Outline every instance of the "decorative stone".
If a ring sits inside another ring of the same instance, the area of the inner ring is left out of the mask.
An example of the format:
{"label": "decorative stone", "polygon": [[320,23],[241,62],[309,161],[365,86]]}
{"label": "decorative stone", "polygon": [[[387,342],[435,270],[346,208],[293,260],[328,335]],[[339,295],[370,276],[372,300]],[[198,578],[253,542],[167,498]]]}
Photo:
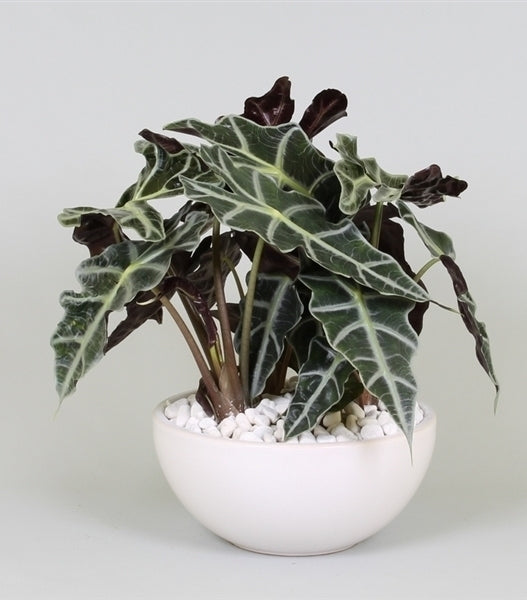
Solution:
{"label": "decorative stone", "polygon": [[384,436],[384,432],[382,427],[376,423],[374,424],[368,424],[362,427],[360,432],[363,439],[372,439]]}
{"label": "decorative stone", "polygon": [[207,416],[205,412],[201,406],[198,402],[193,402],[191,405],[191,411],[190,413],[191,417],[196,417],[199,421]]}
{"label": "decorative stone", "polygon": [[393,422],[389,422],[382,426],[383,431],[385,435],[393,435],[399,432],[399,427],[392,421]]}
{"label": "decorative stone", "polygon": [[222,436],[227,438],[232,435],[236,428],[236,422],[234,416],[230,416],[222,420],[219,425],[219,429]]}
{"label": "decorative stone", "polygon": [[351,414],[355,415],[358,419],[366,417],[365,416],[365,412],[356,402],[352,402],[348,405],[349,407],[350,414]]}
{"label": "decorative stone", "polygon": [[291,398],[291,394],[287,394],[286,396],[280,397],[275,400],[275,408],[277,412],[281,415],[285,414],[289,406]]}
{"label": "decorative stone", "polygon": [[179,409],[179,410],[176,417],[176,425],[180,427],[184,428],[190,416],[190,406],[187,404],[183,404]]}
{"label": "decorative stone", "polygon": [[[284,428],[286,412],[291,400],[291,393],[279,398],[264,398],[255,408],[248,408],[245,412],[225,418],[218,424],[214,418],[208,417],[194,397],[182,398],[165,406],[164,411],[165,417],[173,421],[176,425],[194,433],[203,434],[208,436],[274,443],[278,442],[295,444],[341,442],[364,439],[371,439],[399,433],[399,429],[387,411],[382,409],[382,405],[368,405],[363,409],[355,402],[351,402],[341,411],[333,411],[325,415],[321,423],[315,426],[312,430],[286,440]],[[424,419],[424,413],[421,407],[417,406],[415,412],[415,426]]]}
{"label": "decorative stone", "polygon": [[324,417],[322,422],[324,426],[325,427],[329,430],[331,427],[341,423],[342,419],[342,416],[340,412],[330,412],[332,413],[327,413]]}
{"label": "decorative stone", "polygon": [[236,415],[235,419],[237,426],[241,429],[245,431],[250,431],[251,429],[251,424],[248,418],[245,414],[240,412]]}

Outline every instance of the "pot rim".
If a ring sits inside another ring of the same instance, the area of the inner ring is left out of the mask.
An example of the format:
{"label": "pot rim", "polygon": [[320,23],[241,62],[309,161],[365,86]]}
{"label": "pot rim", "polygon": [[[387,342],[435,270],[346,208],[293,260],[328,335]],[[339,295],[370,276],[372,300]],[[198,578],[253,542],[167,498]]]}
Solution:
{"label": "pot rim", "polygon": [[[173,395],[159,403],[153,411],[153,420],[155,425],[169,430],[182,436],[194,439],[202,438],[210,444],[233,444],[250,448],[291,448],[287,451],[296,451],[300,448],[312,447],[329,449],[337,447],[341,448],[347,446],[352,447],[358,445],[371,445],[404,439],[404,433],[399,429],[397,433],[381,437],[363,440],[351,440],[326,443],[297,444],[280,442],[276,443],[261,443],[221,437],[215,437],[189,431],[175,424],[175,420],[168,419],[163,412],[166,406],[175,400],[194,394],[194,390]],[[436,412],[426,404],[418,403],[424,413],[424,419],[414,428],[413,437],[435,427],[436,421]]]}

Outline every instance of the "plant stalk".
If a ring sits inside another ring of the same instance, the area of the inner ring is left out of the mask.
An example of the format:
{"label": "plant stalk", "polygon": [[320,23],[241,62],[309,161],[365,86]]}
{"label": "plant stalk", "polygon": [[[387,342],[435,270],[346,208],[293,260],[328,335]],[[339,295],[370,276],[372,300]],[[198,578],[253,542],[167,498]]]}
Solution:
{"label": "plant stalk", "polygon": [[[245,398],[240,380],[232,338],[231,327],[226,302],[222,278],[221,261],[222,263],[220,237],[220,222],[214,218],[213,227],[213,239],[212,243],[213,255],[214,286],[223,348],[225,377],[220,377],[220,384],[222,393],[226,393],[230,398],[237,411],[240,412],[244,410]],[[226,383],[226,389],[223,388],[222,382]]]}
{"label": "plant stalk", "polygon": [[428,261],[418,272],[413,278],[414,282],[419,282],[422,278],[425,273],[440,260],[438,257],[434,257]]}
{"label": "plant stalk", "polygon": [[374,223],[370,242],[375,248],[379,247],[381,228],[382,224],[382,220],[384,205],[382,202],[378,202],[375,209]]}
{"label": "plant stalk", "polygon": [[240,347],[240,370],[243,390],[246,398],[249,398],[249,364],[250,342],[251,324],[256,285],[259,267],[265,242],[262,238],[258,238],[253,257],[244,306]]}
{"label": "plant stalk", "polygon": [[[190,350],[209,393],[215,408],[221,414],[225,412],[228,414],[229,410],[224,407],[224,400],[223,396],[218,388],[205,360],[202,355],[200,349],[193,336],[183,319],[175,307],[166,296],[160,296],[158,299],[174,320],[181,332]],[[231,411],[233,407],[229,407]]]}

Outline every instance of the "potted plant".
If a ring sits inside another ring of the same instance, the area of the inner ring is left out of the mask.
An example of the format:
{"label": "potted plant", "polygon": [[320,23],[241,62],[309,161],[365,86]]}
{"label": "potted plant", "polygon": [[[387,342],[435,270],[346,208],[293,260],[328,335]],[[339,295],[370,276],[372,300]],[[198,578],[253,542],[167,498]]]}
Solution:
{"label": "potted plant", "polygon": [[[146,166],[113,208],[78,207],[64,210],[58,219],[91,254],[76,270],[81,291],[65,291],[60,298],[65,312],[51,340],[56,356],[57,389],[61,400],[75,390],[78,381],[103,355],[150,319],[160,322],[165,312],[176,322],[201,374],[194,395],[184,394],[161,404],[154,414],[155,441],[163,470],[182,502],[205,526],[238,545],[263,552],[301,554],[329,552],[347,547],[374,533],[400,511],[418,486],[426,470],[434,444],[435,418],[432,410],[424,406],[424,420],[417,426],[416,386],[410,364],[431,298],[421,278],[434,264],[441,263],[451,277],[460,317],[475,341],[476,356],[498,391],[485,326],[476,319],[475,307],[448,236],[421,223],[415,213],[464,191],[467,185],[433,165],[410,176],[389,174],[373,158],[360,158],[355,137],[337,134],[331,159],[313,145],[312,137],[346,114],[347,100],[341,92],[329,88],[318,94],[297,123],[291,122],[294,110],[288,77],[281,77],[265,95],[246,99],[243,114],[220,117],[213,125],[194,119],[173,122],[165,128],[178,134],[178,139],[144,129],[135,149],[145,156]],[[430,253],[430,260],[414,271],[405,258],[403,225],[414,229]],[[356,435],[373,420],[384,419],[381,435]],[[126,315],[113,331],[108,331],[109,314],[125,310]],[[228,297],[226,281],[235,281],[236,298]],[[171,198],[162,205],[163,213],[152,205],[153,200]],[[245,280],[238,271],[248,261]]]}

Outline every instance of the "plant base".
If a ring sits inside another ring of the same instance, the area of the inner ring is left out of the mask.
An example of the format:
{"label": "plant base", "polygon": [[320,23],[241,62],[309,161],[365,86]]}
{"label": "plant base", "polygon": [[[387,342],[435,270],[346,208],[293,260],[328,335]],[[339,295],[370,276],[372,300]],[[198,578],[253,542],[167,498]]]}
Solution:
{"label": "plant base", "polygon": [[163,402],[154,412],[154,440],[161,467],[171,487],[183,505],[197,520],[214,533],[239,547],[259,553],[292,556],[327,554],[346,549],[369,537],[386,525],[405,507],[421,483],[430,462],[435,441],[436,419],[434,413],[425,406],[425,419],[415,428],[412,457],[405,438],[401,433],[376,439],[325,444],[262,444],[206,436],[184,430],[165,417]]}

